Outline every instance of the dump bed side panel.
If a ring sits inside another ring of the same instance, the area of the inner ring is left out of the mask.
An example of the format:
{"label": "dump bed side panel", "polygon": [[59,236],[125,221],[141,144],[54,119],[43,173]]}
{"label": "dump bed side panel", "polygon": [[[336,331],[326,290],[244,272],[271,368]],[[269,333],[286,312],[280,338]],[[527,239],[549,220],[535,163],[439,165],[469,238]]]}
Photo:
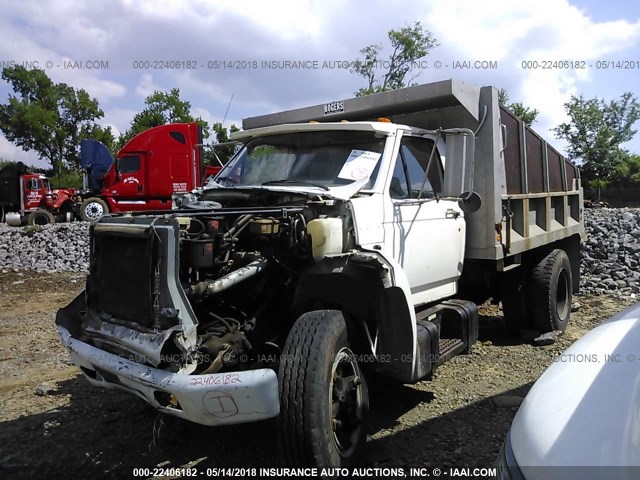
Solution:
{"label": "dump bed side panel", "polygon": [[505,256],[517,254],[575,234],[584,235],[582,201],[582,193],[579,170],[505,107],[500,106],[500,120],[503,125],[506,136],[506,145],[502,159],[505,173],[506,191],[502,195],[502,204],[504,216],[502,223],[502,240]]}

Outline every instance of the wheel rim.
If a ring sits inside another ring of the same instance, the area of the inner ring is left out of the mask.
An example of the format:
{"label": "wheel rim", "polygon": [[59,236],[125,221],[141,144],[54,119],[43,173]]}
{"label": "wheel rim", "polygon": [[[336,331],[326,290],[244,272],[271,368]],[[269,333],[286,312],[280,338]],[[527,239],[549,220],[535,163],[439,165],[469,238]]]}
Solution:
{"label": "wheel rim", "polygon": [[104,210],[101,204],[94,202],[90,202],[85,208],[85,215],[89,218],[93,220],[97,220],[101,218],[104,214]]}
{"label": "wheel rim", "polygon": [[342,456],[347,457],[351,455],[357,447],[363,424],[363,417],[365,405],[365,394],[359,367],[352,351],[345,346],[336,354],[332,368],[330,391],[331,400],[330,415],[335,447]]}
{"label": "wheel rim", "polygon": [[569,293],[568,276],[566,270],[562,269],[559,275],[557,288],[556,295],[556,311],[559,319],[564,320],[568,314],[570,309],[569,300]]}

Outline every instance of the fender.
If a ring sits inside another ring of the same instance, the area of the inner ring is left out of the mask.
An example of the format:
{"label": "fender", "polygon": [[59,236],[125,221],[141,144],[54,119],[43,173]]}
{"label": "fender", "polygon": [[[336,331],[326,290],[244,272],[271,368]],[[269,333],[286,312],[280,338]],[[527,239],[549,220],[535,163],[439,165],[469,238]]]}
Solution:
{"label": "fender", "polygon": [[382,374],[403,381],[412,381],[416,365],[416,341],[417,337],[415,313],[411,301],[411,294],[407,278],[400,266],[394,260],[390,261],[377,252],[352,251],[346,254],[330,255],[303,272],[299,280],[294,298],[292,311],[295,315],[311,309],[330,308],[340,309],[348,316],[359,319],[363,330],[358,333],[368,346],[368,351],[378,359],[376,367]]}
{"label": "fender", "polygon": [[59,211],[67,202],[71,202],[73,205],[73,199],[75,195],[75,190],[71,189],[57,189],[52,191],[54,198],[54,206],[53,204],[54,209]]}

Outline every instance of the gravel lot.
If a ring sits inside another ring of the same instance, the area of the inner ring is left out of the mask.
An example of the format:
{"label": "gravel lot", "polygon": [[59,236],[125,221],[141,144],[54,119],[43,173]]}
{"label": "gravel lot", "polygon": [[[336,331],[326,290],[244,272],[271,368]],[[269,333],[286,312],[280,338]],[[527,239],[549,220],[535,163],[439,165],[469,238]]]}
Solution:
{"label": "gravel lot", "polygon": [[[3,478],[57,478],[61,475],[100,478],[131,478],[132,467],[179,466],[271,466],[277,462],[271,422],[220,428],[208,428],[170,417],[159,416],[142,401],[125,393],[105,391],[91,387],[70,363],[58,340],[53,321],[55,310],[67,303],[83,288],[84,276],[80,273],[38,274],[7,271],[0,276],[0,470],[11,468]],[[535,347],[507,334],[502,327],[501,311],[496,306],[483,306],[479,341],[470,355],[457,357],[439,369],[434,380],[410,386],[384,384],[371,386],[372,420],[369,440],[363,464],[370,466],[436,466],[441,468],[492,465],[515,412],[519,399],[560,352],[601,321],[632,303],[632,299],[604,295],[576,298],[583,305],[573,316],[569,329],[555,345]],[[62,465],[70,469],[61,473]]]}
{"label": "gravel lot", "polygon": [[[88,259],[88,223],[77,222],[46,227],[38,231],[0,226],[0,469],[11,468],[10,477],[39,478],[90,474],[95,478],[131,478],[133,467],[206,466],[273,466],[277,461],[272,422],[210,429],[156,413],[142,401],[124,393],[91,388],[69,360],[58,339],[53,322],[55,311],[69,302],[83,289]],[[412,385],[371,384],[371,433],[363,464],[370,466],[402,466],[437,467],[492,466],[521,398],[558,354],[595,325],[634,302],[640,291],[640,209],[606,209],[586,211],[586,228],[589,238],[583,245],[582,280],[583,295],[574,299],[582,305],[573,315],[569,330],[552,346],[536,347],[504,332],[500,307],[486,305],[481,307],[480,339],[470,355],[458,357],[438,369],[435,380]],[[61,466],[69,466],[72,470],[61,472]]]}

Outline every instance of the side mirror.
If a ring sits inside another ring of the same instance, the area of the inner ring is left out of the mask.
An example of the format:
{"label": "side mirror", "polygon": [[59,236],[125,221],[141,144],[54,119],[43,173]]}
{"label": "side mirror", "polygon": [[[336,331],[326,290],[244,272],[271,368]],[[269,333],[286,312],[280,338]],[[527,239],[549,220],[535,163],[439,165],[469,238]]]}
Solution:
{"label": "side mirror", "polygon": [[475,149],[475,138],[471,131],[465,129],[445,130],[446,154],[446,162],[444,170],[444,175],[443,196],[452,197],[459,197],[465,192],[469,192],[473,190],[473,165]]}
{"label": "side mirror", "polygon": [[482,203],[480,195],[473,191],[474,175],[475,135],[470,129],[449,129],[444,131],[446,146],[446,161],[444,171],[444,182],[442,195],[446,197],[460,197],[460,208],[467,213],[477,212]]}

